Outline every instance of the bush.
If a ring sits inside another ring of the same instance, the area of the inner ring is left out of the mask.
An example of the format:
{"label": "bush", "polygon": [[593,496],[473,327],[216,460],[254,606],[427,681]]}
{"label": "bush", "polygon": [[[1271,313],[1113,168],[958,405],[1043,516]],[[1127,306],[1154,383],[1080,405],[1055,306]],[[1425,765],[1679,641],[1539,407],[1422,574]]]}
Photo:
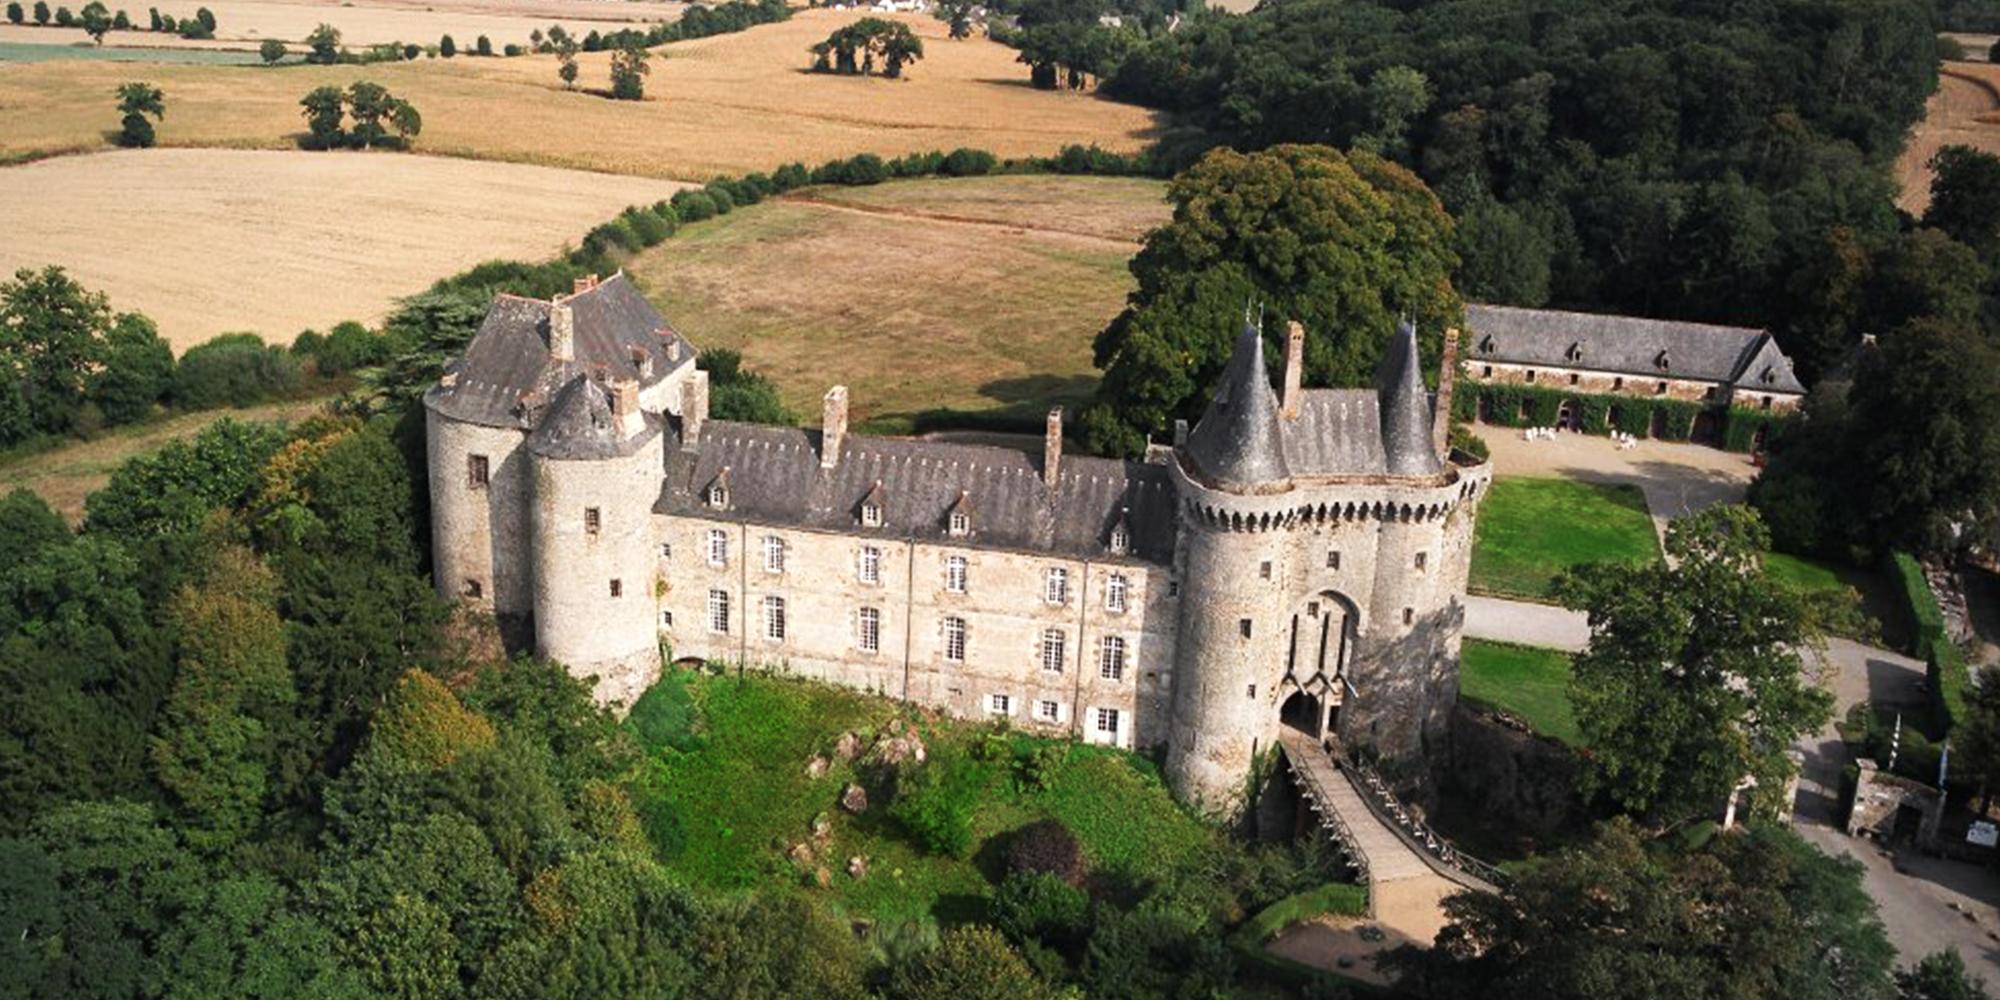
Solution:
{"label": "bush", "polygon": [[735,208],[737,203],[726,185],[716,183],[712,183],[703,189],[718,215],[727,214]]}
{"label": "bush", "polygon": [[253,333],[227,333],[188,350],[181,358],[173,382],[172,396],[176,404],[186,409],[204,409],[225,406],[249,406],[297,391],[302,380],[298,361],[282,347],[267,345]]}
{"label": "bush", "polygon": [[1914,655],[1925,660],[1935,719],[1927,731],[1933,738],[1941,740],[1965,717],[1964,690],[1969,680],[1969,670],[1962,652],[1947,632],[1942,611],[1920,563],[1907,552],[1897,551],[1890,554],[1888,571],[1897,586],[1913,625]]}
{"label": "bush", "polygon": [[260,56],[265,64],[274,64],[282,60],[287,53],[287,47],[283,42],[276,39],[266,39],[260,44],[259,51]]}
{"label": "bush", "polygon": [[481,35],[476,38],[474,51],[478,56],[488,57],[492,56],[493,52],[492,44],[488,36]]}
{"label": "bush", "polygon": [[156,145],[156,133],[151,121],[143,114],[132,113],[124,115],[121,120],[121,128],[118,138],[118,145],[129,148],[149,148]]}
{"label": "bush", "polygon": [[973,841],[973,819],[991,776],[984,765],[956,753],[940,751],[908,779],[889,812],[915,839],[929,853],[962,858]]}
{"label": "bush", "polygon": [[993,173],[998,168],[998,161],[995,155],[987,151],[960,147],[944,157],[939,170],[944,175],[954,177],[977,176]]}
{"label": "bush", "polygon": [[77,25],[76,17],[67,6],[57,7],[54,16],[56,25],[62,27],[71,27]]}
{"label": "bush", "polygon": [[806,186],[812,182],[812,175],[802,163],[791,163],[782,166],[773,172],[771,179],[774,191],[780,193]]}
{"label": "bush", "polygon": [[505,57],[516,57],[526,54],[526,49],[522,45],[511,43],[507,43],[502,50]]}
{"label": "bush", "polygon": [[673,228],[652,210],[629,206],[619,217],[638,237],[643,246],[650,247],[657,245],[672,234]]}
{"label": "bush", "polygon": [[6,8],[6,16],[9,23],[16,24],[23,24],[25,20],[25,12],[21,3],[16,0],[10,0]]}
{"label": "bush", "polygon": [[441,37],[438,47],[440,55],[445,58],[450,58],[455,57],[457,50],[456,44],[454,40],[450,35],[446,34]]}
{"label": "bush", "polygon": [[1037,942],[1059,947],[1080,936],[1088,921],[1089,899],[1083,890],[1053,874],[1016,872],[1007,876],[998,888],[990,905],[990,911],[994,924],[1016,942]]}
{"label": "bush", "polygon": [[1746,453],[1753,451],[1758,431],[1766,431],[1763,446],[1768,450],[1773,440],[1783,432],[1790,422],[1790,415],[1773,413],[1769,411],[1731,407],[1725,418],[1722,447],[1728,451]]}
{"label": "bush", "polygon": [[1041,874],[1054,876],[1071,885],[1080,885],[1085,877],[1085,866],[1080,843],[1071,831],[1059,821],[1051,818],[1032,823],[1015,832],[1007,842],[1007,871],[1011,874]]}
{"label": "bush", "polygon": [[[346,321],[335,326],[310,356],[314,358],[316,370],[323,376],[335,376],[387,360],[387,342],[358,322]],[[301,354],[300,341],[306,340],[303,334],[293,345],[293,354]]]}
{"label": "bush", "polygon": [[644,245],[640,237],[623,215],[594,228],[585,235],[582,247],[585,253],[594,256],[599,255],[613,248],[631,251],[642,249]]}
{"label": "bush", "polygon": [[707,192],[695,190],[684,190],[674,193],[669,203],[682,223],[698,222],[712,217],[718,214],[715,202]]}
{"label": "bush", "polygon": [[740,181],[740,185],[744,187],[751,196],[746,203],[755,203],[776,193],[777,189],[771,177],[759,172],[754,172],[747,175]]}

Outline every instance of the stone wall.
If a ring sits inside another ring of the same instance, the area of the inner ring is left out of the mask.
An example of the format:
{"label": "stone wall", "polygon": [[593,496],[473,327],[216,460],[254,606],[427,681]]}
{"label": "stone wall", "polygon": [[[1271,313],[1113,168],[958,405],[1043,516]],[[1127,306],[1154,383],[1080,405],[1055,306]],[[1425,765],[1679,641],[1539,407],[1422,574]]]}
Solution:
{"label": "stone wall", "polygon": [[1735,389],[1718,382],[1673,377],[1669,375],[1647,376],[1629,375],[1578,368],[1522,365],[1484,361],[1474,358],[1467,361],[1464,366],[1468,380],[1477,383],[1524,384],[1555,391],[1567,390],[1586,394],[1627,396],[1637,398],[1664,398],[1786,413],[1796,411],[1802,401],[1800,396],[1787,393],[1764,393],[1743,389]]}
{"label": "stone wall", "polygon": [[[522,447],[526,435],[522,430],[489,427],[453,420],[428,409],[426,425],[433,539],[434,581],[441,597],[493,612],[498,617],[528,618],[532,612],[532,571],[527,556],[529,541],[529,455]],[[487,458],[488,482],[483,488],[472,483],[469,471],[473,455]]]}
{"label": "stone wall", "polygon": [[1496,827],[1531,837],[1546,837],[1585,819],[1585,804],[1577,794],[1581,763],[1569,748],[1461,706],[1454,711],[1448,784],[1444,790],[1461,812],[1487,819]]}
{"label": "stone wall", "polygon": [[[850,534],[661,515],[654,528],[668,555],[661,568],[660,620],[675,657],[726,660],[905,699],[967,718],[1007,717],[1019,726],[1129,747],[1155,746],[1166,737],[1162,718],[1171,675],[1177,601],[1166,567],[1122,559],[1082,560],[872,536],[861,528]],[[966,622],[965,661],[946,661],[943,621],[948,615]],[[1102,658],[1106,635],[1124,639],[1125,666],[1117,679],[1104,677]],[[1062,635],[1062,669],[1044,670],[1041,643],[1050,629]],[[861,649],[860,622],[864,607],[878,613],[878,650]],[[730,611],[727,632],[710,629],[710,592],[726,595]],[[1048,572],[1059,567],[1067,574],[1066,599],[1058,606],[1045,600]],[[953,555],[966,559],[965,593],[947,590],[945,565]],[[767,629],[766,597],[782,599],[786,625],[781,639]],[[1126,611],[1109,610],[1105,590],[1113,574],[1125,578]],[[708,559],[709,532],[723,532],[728,553],[720,566]],[[878,583],[862,582],[863,547],[877,550]],[[1116,731],[1099,731],[1099,707],[1118,712]],[[767,569],[767,538],[782,548],[781,569]],[[1042,711],[1044,701],[1055,704],[1053,719]],[[994,703],[995,694],[1006,697],[1004,712]]]}

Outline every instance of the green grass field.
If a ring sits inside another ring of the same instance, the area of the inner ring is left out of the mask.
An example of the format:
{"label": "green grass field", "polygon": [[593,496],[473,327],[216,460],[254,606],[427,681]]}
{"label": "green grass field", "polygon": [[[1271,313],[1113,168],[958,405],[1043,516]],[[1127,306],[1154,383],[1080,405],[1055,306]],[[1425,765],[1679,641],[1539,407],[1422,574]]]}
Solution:
{"label": "green grass field", "polygon": [[1835,569],[1825,563],[1803,557],[1773,552],[1765,555],[1764,564],[1766,573],[1772,578],[1807,591],[1843,591],[1849,589],[1847,584],[1843,582]]}
{"label": "green grass field", "polygon": [[1498,478],[1480,509],[1469,584],[1474,591],[1535,599],[1547,599],[1555,577],[1571,566],[1595,562],[1640,562],[1660,559],[1657,538],[1642,494],[1636,487],[1544,478]]}
{"label": "green grass field", "polygon": [[159,64],[234,65],[260,64],[263,60],[257,51],[197,48],[153,48],[8,42],[0,42],[0,62],[36,63],[63,60],[86,60]]}
{"label": "green grass field", "polygon": [[1468,639],[1462,645],[1460,684],[1461,697],[1518,717],[1542,734],[1576,746],[1582,742],[1568,694],[1570,662],[1563,652]]}
{"label": "green grass field", "polygon": [[[1029,822],[1054,816],[1075,832],[1093,871],[1141,885],[1195,854],[1216,834],[1177,806],[1149,763],[1133,755],[1010,734],[1015,750],[1054,746],[1061,758],[1038,785],[1021,781],[1004,762],[993,764],[975,816],[973,845],[962,858],[926,854],[878,801],[858,816],[841,811],[836,801],[845,785],[857,778],[855,767],[835,760],[824,777],[810,778],[805,767],[816,754],[829,754],[842,732],[855,731],[865,743],[901,720],[915,720],[935,762],[942,755],[963,754],[994,731],[988,727],[929,718],[895,703],[824,685],[751,674],[740,677],[679,673],[668,676],[635,707],[630,721],[650,755],[652,768],[633,796],[668,867],[697,887],[726,891],[809,882],[813,866],[826,866],[833,878],[825,893],[846,912],[886,920],[968,920],[981,918],[999,868],[999,839]],[[830,835],[811,863],[796,863],[787,852],[811,836],[814,817],[831,819]],[[866,857],[869,873],[858,881],[845,874],[848,858]]]}

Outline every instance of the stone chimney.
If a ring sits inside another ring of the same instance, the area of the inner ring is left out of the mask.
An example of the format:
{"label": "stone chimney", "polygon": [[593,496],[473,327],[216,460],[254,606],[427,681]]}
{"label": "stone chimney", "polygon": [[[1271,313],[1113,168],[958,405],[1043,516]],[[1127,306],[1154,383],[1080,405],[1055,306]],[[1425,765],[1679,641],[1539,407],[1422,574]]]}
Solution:
{"label": "stone chimney", "polygon": [[1186,445],[1189,437],[1189,422],[1183,418],[1176,418],[1173,425],[1173,447],[1182,447]]}
{"label": "stone chimney", "polygon": [[593,289],[598,283],[598,277],[595,273],[575,278],[573,282],[573,295],[580,294]]}
{"label": "stone chimney", "polygon": [[690,451],[698,449],[702,430],[708,416],[709,394],[708,372],[697,369],[689,373],[682,385],[681,414],[682,448]]}
{"label": "stone chimney", "polygon": [[644,379],[651,378],[653,373],[653,358],[651,353],[644,348],[634,345],[629,348],[629,356],[638,374],[639,378]]}
{"label": "stone chimney", "polygon": [[820,451],[820,465],[823,470],[831,470],[837,466],[848,425],[848,389],[843,385],[834,385],[823,396],[822,436]]}
{"label": "stone chimney", "polygon": [[644,417],[640,407],[638,382],[632,379],[619,379],[610,384],[611,409],[621,437],[631,437],[644,430]]}
{"label": "stone chimney", "polygon": [[1302,389],[1303,347],[1305,334],[1302,325],[1296,321],[1290,321],[1287,327],[1286,349],[1283,373],[1283,391],[1280,414],[1284,419],[1296,419],[1300,412]]}
{"label": "stone chimney", "polygon": [[1063,441],[1063,421],[1064,409],[1058,406],[1049,410],[1046,418],[1043,467],[1042,474],[1046,486],[1052,491],[1056,488],[1059,478]]}
{"label": "stone chimney", "polygon": [[1433,445],[1441,460],[1449,461],[1449,431],[1452,419],[1452,409],[1456,378],[1457,352],[1460,334],[1457,328],[1447,328],[1444,335],[1443,351],[1432,420]]}
{"label": "stone chimney", "polygon": [[564,298],[552,299],[549,321],[549,353],[553,360],[566,362],[574,360],[574,323],[572,309]]}

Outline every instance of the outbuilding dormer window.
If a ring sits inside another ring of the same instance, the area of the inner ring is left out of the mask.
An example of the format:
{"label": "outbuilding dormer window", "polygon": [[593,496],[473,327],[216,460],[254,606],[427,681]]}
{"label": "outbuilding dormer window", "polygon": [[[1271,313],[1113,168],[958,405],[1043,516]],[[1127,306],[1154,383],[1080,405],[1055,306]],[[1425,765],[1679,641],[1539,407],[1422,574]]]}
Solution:
{"label": "outbuilding dormer window", "polygon": [[1656,356],[1654,360],[1655,367],[1662,371],[1670,370],[1671,366],[1671,358],[1669,352],[1663,348]]}

